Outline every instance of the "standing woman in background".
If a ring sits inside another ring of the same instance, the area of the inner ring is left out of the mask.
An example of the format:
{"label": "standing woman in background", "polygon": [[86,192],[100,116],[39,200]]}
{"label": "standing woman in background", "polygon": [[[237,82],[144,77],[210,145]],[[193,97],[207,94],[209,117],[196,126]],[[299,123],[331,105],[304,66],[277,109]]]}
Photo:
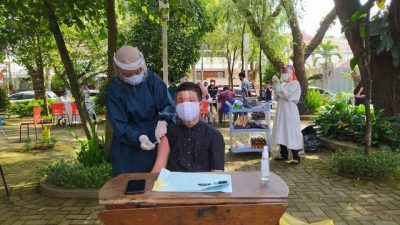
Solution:
{"label": "standing woman in background", "polygon": [[297,80],[293,66],[289,65],[285,65],[281,70],[281,76],[286,84],[281,84],[278,77],[274,76],[272,78],[274,94],[274,100],[278,102],[272,133],[272,144],[280,144],[280,156],[273,159],[279,161],[284,160],[288,160],[288,150],[290,149],[293,155],[293,159],[290,164],[300,164],[299,150],[303,149],[303,138],[300,125],[300,117],[297,105],[301,94],[301,88],[300,84]]}

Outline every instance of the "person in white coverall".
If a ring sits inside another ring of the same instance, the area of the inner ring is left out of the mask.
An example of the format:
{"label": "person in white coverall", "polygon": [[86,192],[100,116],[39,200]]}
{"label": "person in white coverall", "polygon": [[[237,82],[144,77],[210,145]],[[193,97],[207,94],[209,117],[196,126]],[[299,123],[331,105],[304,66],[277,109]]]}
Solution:
{"label": "person in white coverall", "polygon": [[301,94],[301,87],[296,77],[295,72],[293,67],[289,65],[285,65],[280,72],[285,84],[281,84],[277,76],[273,76],[272,80],[273,84],[274,96],[274,100],[278,102],[272,133],[272,144],[280,144],[280,155],[274,159],[278,161],[283,160],[288,160],[288,153],[289,149],[292,151],[293,159],[290,164],[300,164],[299,150],[303,149],[303,138],[300,125],[300,117],[297,105]]}

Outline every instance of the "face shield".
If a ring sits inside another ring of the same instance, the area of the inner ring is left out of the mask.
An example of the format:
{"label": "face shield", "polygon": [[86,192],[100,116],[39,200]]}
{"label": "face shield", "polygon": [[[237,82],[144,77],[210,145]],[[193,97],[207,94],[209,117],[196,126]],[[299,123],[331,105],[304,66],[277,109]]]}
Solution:
{"label": "face shield", "polygon": [[134,85],[141,83],[146,78],[148,73],[146,65],[145,60],[141,52],[135,47],[125,45],[118,49],[114,56],[114,62],[115,70],[118,76],[124,81],[129,84]]}

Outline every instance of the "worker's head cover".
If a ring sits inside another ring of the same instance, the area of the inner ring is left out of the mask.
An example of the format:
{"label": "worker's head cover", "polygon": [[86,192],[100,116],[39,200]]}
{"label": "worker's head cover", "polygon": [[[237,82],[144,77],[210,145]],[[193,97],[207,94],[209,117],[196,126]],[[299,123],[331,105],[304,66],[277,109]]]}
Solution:
{"label": "worker's head cover", "polygon": [[[147,76],[147,69],[146,65],[145,60],[142,54],[138,49],[138,48],[127,45],[123,45],[118,49],[114,55],[114,64],[117,68],[128,71],[133,70],[135,70],[141,67],[144,72],[144,75]],[[115,71],[118,73],[118,70]],[[121,74],[116,74],[119,75]]]}
{"label": "worker's head cover", "polygon": [[297,80],[297,78],[295,74],[295,70],[293,66],[289,65],[285,65],[281,68],[280,73],[283,74],[287,74],[291,75],[287,78],[289,79],[285,79],[286,82],[291,82],[289,81]]}

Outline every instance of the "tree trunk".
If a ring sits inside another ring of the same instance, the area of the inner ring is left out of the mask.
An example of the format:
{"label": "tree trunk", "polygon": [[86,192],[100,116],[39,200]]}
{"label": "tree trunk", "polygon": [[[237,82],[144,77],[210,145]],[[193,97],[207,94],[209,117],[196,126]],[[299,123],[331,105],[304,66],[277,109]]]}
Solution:
{"label": "tree trunk", "polygon": [[37,43],[36,42],[37,46],[38,53],[36,57],[36,64],[37,68],[36,72],[36,76],[32,77],[32,81],[36,98],[39,99],[43,99],[44,102],[43,107],[44,109],[43,114],[48,116],[49,112],[47,105],[47,98],[45,84],[44,68],[43,63],[43,58],[40,40],[40,35],[38,34],[36,35]]}
{"label": "tree trunk", "polygon": [[228,44],[227,47],[227,51],[226,56],[228,67],[228,82],[229,88],[233,88],[233,71],[231,71],[231,58],[230,53],[228,49]]}
{"label": "tree trunk", "polygon": [[390,53],[382,53],[378,56],[375,54],[371,54],[371,77],[373,81],[371,97],[371,100],[374,106],[376,112],[383,109],[383,115],[389,116],[400,115],[400,69],[393,66],[392,61],[393,60]]}
{"label": "tree trunk", "polygon": [[293,59],[293,64],[297,78],[301,86],[302,94],[300,98],[300,102],[304,103],[308,85],[308,83],[305,66],[305,50],[304,46],[302,33],[301,33],[296,13],[294,7],[292,3],[287,1],[283,1],[283,6],[286,12],[291,30],[293,41],[293,54],[292,61]]}
{"label": "tree trunk", "polygon": [[[384,52],[378,55],[373,51],[371,55],[370,63],[371,67],[371,76],[373,83],[371,95],[371,99],[376,113],[382,109],[385,116],[391,116],[400,114],[400,68],[395,68],[393,65],[390,53]],[[334,0],[335,6],[342,26],[344,26],[354,13],[356,13],[361,7],[359,0]],[[346,29],[345,34],[353,53],[356,57],[360,57],[363,52],[362,39],[359,34],[359,23],[355,23]],[[358,64],[361,74],[366,74],[368,68],[360,59]],[[396,43],[400,42],[400,38],[399,31],[395,31],[395,38],[394,42]],[[392,19],[390,22],[395,23]],[[373,38],[372,43],[375,41]]]}
{"label": "tree trunk", "polygon": [[60,56],[66,72],[70,85],[71,93],[75,99],[75,104],[76,102],[78,110],[82,123],[83,129],[88,139],[92,139],[92,124],[88,113],[86,107],[85,100],[80,88],[80,85],[71,59],[62,34],[58,22],[58,20],[52,5],[49,0],[45,0],[45,7],[47,8],[48,12],[49,23],[50,29],[54,36],[59,52]]}
{"label": "tree trunk", "polygon": [[229,74],[230,72],[229,81],[229,88],[233,90],[233,76],[235,61],[237,49],[235,48],[233,51],[233,55],[231,63],[231,68],[228,70],[230,70]]}
{"label": "tree trunk", "polygon": [[365,104],[366,102],[365,110],[366,122],[365,143],[365,154],[367,155],[370,153],[371,149],[372,128],[371,119],[371,110],[370,106],[371,100],[371,90],[372,82],[370,72],[371,68],[370,59],[371,50],[370,39],[370,9],[368,9],[365,20],[365,28],[364,49],[365,53],[364,58],[365,64],[368,67],[367,72],[364,76],[365,80],[366,98]]}
{"label": "tree trunk", "polygon": [[[115,1],[113,0],[105,0],[105,5],[107,14],[107,18],[108,40],[108,51],[107,49],[108,57],[108,71],[107,76],[109,82],[114,76],[115,75],[113,58],[115,51],[116,53],[117,45],[117,26],[115,10]],[[113,132],[112,127],[110,122],[107,118],[106,121],[106,129],[105,134],[106,132],[105,146],[106,150],[110,150],[112,141]]]}
{"label": "tree trunk", "polygon": [[[302,94],[301,101],[304,101],[308,84],[305,66],[305,62],[307,58],[321,42],[326,32],[337,15],[333,9],[323,20],[317,33],[306,48],[304,46],[303,40],[298,21],[292,1],[286,0],[281,0],[275,12],[271,16],[271,18],[275,18],[279,13],[282,7],[285,9],[292,33],[293,43],[293,65],[296,71],[296,74],[302,88]],[[245,9],[241,9],[254,36],[258,38],[260,42],[260,47],[272,65],[279,71],[284,64],[269,40],[267,34],[263,33],[263,29],[258,25],[255,17],[249,9],[243,8]],[[233,0],[236,4],[239,0]]]}
{"label": "tree trunk", "polygon": [[244,21],[243,24],[242,34],[241,49],[241,71],[244,71],[244,37],[245,29],[246,21]]}

